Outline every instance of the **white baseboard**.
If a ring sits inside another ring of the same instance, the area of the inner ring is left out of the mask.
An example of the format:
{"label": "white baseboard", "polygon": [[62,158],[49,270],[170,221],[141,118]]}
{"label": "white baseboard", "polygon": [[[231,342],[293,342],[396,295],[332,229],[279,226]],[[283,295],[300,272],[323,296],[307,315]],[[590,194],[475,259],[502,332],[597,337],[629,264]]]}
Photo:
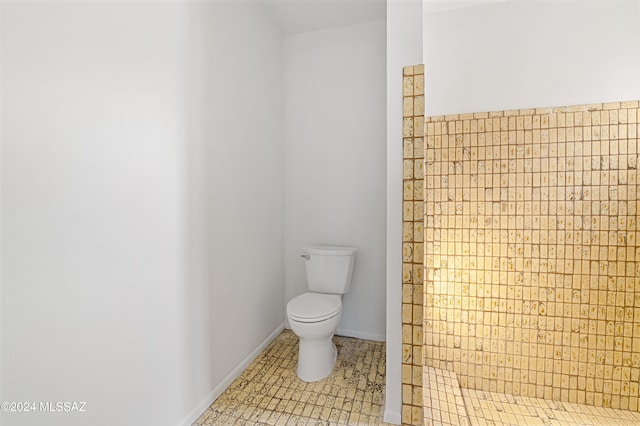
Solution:
{"label": "white baseboard", "polygon": [[335,333],[337,335],[347,337],[351,337],[366,340],[378,341],[382,341],[382,342],[386,341],[386,337],[384,334],[372,333],[363,331],[346,329],[342,328],[338,328]]}
{"label": "white baseboard", "polygon": [[384,422],[392,424],[399,425],[401,424],[401,414],[398,412],[387,410],[386,409],[384,413],[383,420]]}
{"label": "white baseboard", "polygon": [[262,342],[246,357],[207,395],[180,423],[180,426],[191,426],[202,414],[227,388],[270,343],[281,333],[284,328],[284,323],[282,323]]}

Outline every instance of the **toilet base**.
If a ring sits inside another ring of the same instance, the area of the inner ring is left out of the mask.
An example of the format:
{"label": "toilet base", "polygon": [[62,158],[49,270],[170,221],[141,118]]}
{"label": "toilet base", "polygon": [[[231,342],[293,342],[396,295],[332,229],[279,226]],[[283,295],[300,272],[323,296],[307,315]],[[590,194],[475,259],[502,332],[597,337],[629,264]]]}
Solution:
{"label": "toilet base", "polygon": [[303,381],[308,382],[313,382],[321,380],[325,378],[332,372],[336,362],[337,356],[337,349],[330,336],[329,338],[319,339],[299,339],[299,350],[297,372],[298,377]]}

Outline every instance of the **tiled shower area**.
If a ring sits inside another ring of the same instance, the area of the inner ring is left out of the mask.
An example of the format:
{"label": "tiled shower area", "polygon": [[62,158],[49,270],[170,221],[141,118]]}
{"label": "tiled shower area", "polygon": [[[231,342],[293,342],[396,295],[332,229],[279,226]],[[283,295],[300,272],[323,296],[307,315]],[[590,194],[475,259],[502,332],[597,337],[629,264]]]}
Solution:
{"label": "tiled shower area", "polygon": [[637,101],[424,117],[424,67],[420,65],[404,69],[403,368],[403,424],[640,424],[639,384],[640,374],[640,281],[638,135],[640,109]]}

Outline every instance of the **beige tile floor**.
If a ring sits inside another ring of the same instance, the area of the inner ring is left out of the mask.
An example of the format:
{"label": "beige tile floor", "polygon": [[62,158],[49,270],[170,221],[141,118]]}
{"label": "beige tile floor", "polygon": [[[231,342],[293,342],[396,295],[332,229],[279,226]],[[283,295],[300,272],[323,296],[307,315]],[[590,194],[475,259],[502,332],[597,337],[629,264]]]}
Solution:
{"label": "beige tile floor", "polygon": [[591,406],[580,404],[517,396],[504,394],[463,389],[462,391],[471,425],[519,425],[578,426],[598,425],[621,426],[640,426],[640,413],[624,410]]}
{"label": "beige tile floor", "polygon": [[[297,336],[285,329],[201,416],[194,424],[195,426],[216,425],[341,425],[355,426],[388,425],[382,421],[385,377],[385,343],[335,336],[334,341],[339,350],[336,367],[330,376],[320,382],[308,383],[300,381],[295,374],[298,349]],[[627,411],[460,388],[455,373],[427,367],[424,382],[425,426],[530,426],[537,425],[560,426],[640,426],[640,413]]]}
{"label": "beige tile floor", "polygon": [[425,426],[461,425],[480,426],[533,426],[537,425],[558,426],[588,426],[592,425],[613,426],[640,426],[640,413],[629,411],[570,403],[491,392],[486,392],[469,389],[460,389],[455,373],[438,369],[427,367],[424,382]]}
{"label": "beige tile floor", "polygon": [[291,331],[285,330],[274,340],[201,416],[193,425],[355,425],[387,425],[382,420],[385,377],[385,343],[335,336],[334,341],[338,349],[338,356],[335,369],[330,376],[320,382],[306,383],[298,379],[295,372],[298,352],[298,339]]}

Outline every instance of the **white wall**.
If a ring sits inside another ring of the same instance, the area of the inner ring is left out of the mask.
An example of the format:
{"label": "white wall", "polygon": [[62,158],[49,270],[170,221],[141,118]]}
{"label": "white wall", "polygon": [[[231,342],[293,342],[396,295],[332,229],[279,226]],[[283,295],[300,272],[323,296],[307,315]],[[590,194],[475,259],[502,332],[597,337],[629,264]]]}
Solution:
{"label": "white wall", "polygon": [[285,203],[285,301],[308,290],[303,261],[300,257],[300,246],[311,243],[322,244],[354,245],[358,247],[351,291],[344,297],[342,317],[337,334],[380,340],[385,339],[385,174],[385,21],[369,23],[286,36],[284,41]]}
{"label": "white wall", "polygon": [[3,401],[86,401],[86,413],[4,414],[2,425],[165,425],[188,424],[203,410],[240,364],[283,323],[282,128],[282,38],[257,7],[251,4],[105,3],[3,3],[0,31],[2,151],[2,371]]}
{"label": "white wall", "polygon": [[543,1],[523,0],[491,4],[433,13],[425,7],[424,24],[425,90],[426,114],[430,115],[566,105],[640,99],[640,0]]}
{"label": "white wall", "polygon": [[386,321],[386,360],[385,421],[396,424],[401,423],[401,403],[402,331],[401,327],[402,291],[402,190],[403,186],[402,97],[402,84],[403,67],[422,63],[422,0],[387,0],[387,102],[386,193],[387,213],[386,230],[387,240],[386,263],[386,306],[387,310]]}

